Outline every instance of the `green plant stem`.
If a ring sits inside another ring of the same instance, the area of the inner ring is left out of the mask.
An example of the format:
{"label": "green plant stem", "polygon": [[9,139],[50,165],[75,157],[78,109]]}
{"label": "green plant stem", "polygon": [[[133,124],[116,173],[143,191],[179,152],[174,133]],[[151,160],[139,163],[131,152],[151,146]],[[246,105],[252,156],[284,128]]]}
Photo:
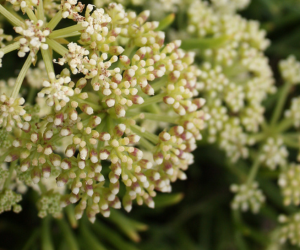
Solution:
{"label": "green plant stem", "polygon": [[151,113],[143,112],[127,111],[126,113],[128,117],[137,116],[143,115],[145,117],[142,119],[152,120],[156,121],[172,123],[176,124],[178,123],[177,121],[179,117],[177,116],[172,117],[161,114],[155,114]]}
{"label": "green plant stem", "polygon": [[132,240],[135,242],[139,242],[140,241],[140,237],[136,230],[141,231],[147,230],[148,226],[137,221],[133,221],[133,220],[129,218],[121,212],[113,209],[111,211],[110,217],[107,219],[112,222],[126,235]]}
{"label": "green plant stem", "polygon": [[50,230],[50,226],[51,218],[49,214],[48,216],[43,219],[42,222],[42,232],[41,230],[42,235],[41,240],[42,246],[42,250],[54,250],[53,244],[51,239]]}
{"label": "green plant stem", "polygon": [[49,79],[50,77],[49,73],[54,73],[54,70],[52,61],[51,57],[50,52],[49,50],[45,50],[41,49],[41,53],[43,58],[44,64],[45,62],[45,66]]}
{"label": "green plant stem", "polygon": [[159,90],[163,87],[167,85],[166,84],[168,80],[167,81],[167,76],[164,76],[162,77],[157,81],[155,83],[151,84],[151,86],[154,90],[155,92]]}
{"label": "green plant stem", "polygon": [[153,151],[154,147],[155,146],[148,141],[142,137],[141,136],[139,143],[141,146],[142,147],[147,150],[151,152]]}
{"label": "green plant stem", "polygon": [[182,43],[181,48],[184,49],[190,50],[193,49],[203,49],[216,48],[225,44],[226,42],[231,40],[230,37],[225,35],[225,36],[218,37],[214,38],[192,38],[183,40]]}
{"label": "green plant stem", "polygon": [[58,219],[57,222],[66,241],[68,243],[69,249],[75,250],[79,250],[79,246],[77,245],[77,241],[72,231],[67,222],[63,219]]}
{"label": "green plant stem", "polygon": [[296,148],[297,150],[300,146],[299,140],[297,140],[299,139],[295,140],[290,137],[286,136],[283,135],[282,137],[284,142],[287,146],[291,148]]}
{"label": "green plant stem", "polygon": [[16,98],[18,94],[24,79],[29,68],[32,62],[32,56],[30,55],[29,54],[18,76],[12,92],[11,97],[15,99]]}
{"label": "green plant stem", "polygon": [[293,119],[289,118],[283,120],[277,125],[276,130],[277,134],[279,134],[289,129],[293,124]]}
{"label": "green plant stem", "polygon": [[[255,178],[257,173],[260,166],[260,161],[259,157],[260,153],[259,152],[255,157],[255,159],[251,168],[250,172],[248,176],[247,183],[248,187],[253,182]],[[260,150],[258,151],[260,152]]]}
{"label": "green plant stem", "polygon": [[29,238],[22,249],[23,250],[27,250],[32,249],[32,247],[36,241],[40,234],[39,230],[37,229],[35,230],[34,231]]}
{"label": "green plant stem", "polygon": [[117,249],[122,250],[138,250],[136,247],[130,244],[125,241],[114,231],[100,222],[96,221],[92,226],[93,230],[94,231],[101,235]]}
{"label": "green plant stem", "polygon": [[4,53],[5,54],[9,53],[10,52],[20,48],[20,42],[15,42],[12,44],[8,45],[3,48],[0,49],[0,51]]}
{"label": "green plant stem", "polygon": [[54,40],[47,38],[46,41],[47,44],[55,51],[62,56],[66,56],[64,55],[68,53],[68,49],[66,48],[62,45]]}
{"label": "green plant stem", "polygon": [[165,96],[165,93],[161,93],[161,94],[156,95],[152,97],[148,98],[143,102],[145,103],[139,104],[135,104],[128,108],[128,110],[132,109],[141,108],[145,107],[154,103],[160,102],[162,101],[164,96]]}
{"label": "green plant stem", "polygon": [[54,39],[60,37],[65,37],[65,35],[68,35],[74,32],[83,30],[86,28],[84,27],[80,24],[77,24],[66,28],[65,28],[53,31],[49,36],[49,38]]}
{"label": "green plant stem", "polygon": [[0,4],[0,13],[5,17],[11,22],[12,22],[14,26],[20,26],[22,25],[22,21],[21,21],[7,10]]}
{"label": "green plant stem", "polygon": [[33,12],[28,6],[26,9],[26,13],[30,19],[34,21],[36,23],[38,21],[37,18]]}
{"label": "green plant stem", "polygon": [[70,223],[72,227],[73,228],[77,228],[78,226],[78,222],[75,217],[74,206],[70,205],[66,207],[65,210]]}
{"label": "green plant stem", "polygon": [[163,19],[159,22],[159,26],[154,30],[156,31],[160,31],[164,30],[170,26],[174,21],[175,18],[175,14],[173,13],[171,14],[170,14]]}
{"label": "green plant stem", "polygon": [[60,11],[55,14],[55,15],[50,21],[47,26],[47,28],[50,28],[48,29],[53,30],[61,20],[62,18],[62,10],[60,10]]}
{"label": "green plant stem", "polygon": [[93,234],[87,227],[86,223],[82,223],[79,227],[79,228],[81,234],[85,240],[87,247],[87,249],[92,250],[107,250],[98,240]]}
{"label": "green plant stem", "polygon": [[34,104],[34,99],[36,96],[37,89],[34,87],[30,87],[29,92],[26,99],[26,103]]}
{"label": "green plant stem", "polygon": [[6,179],[4,184],[3,189],[8,189],[9,186],[11,182],[11,178],[14,170],[16,166],[16,162],[18,161],[15,161],[11,163],[10,166],[9,171],[9,175],[7,179]]}
{"label": "green plant stem", "polygon": [[138,135],[144,138],[149,140],[150,141],[154,144],[157,144],[159,142],[159,138],[158,136],[147,131],[142,131],[144,130],[140,127],[136,125],[132,125],[134,126],[131,126],[131,130]]}
{"label": "green plant stem", "polygon": [[285,103],[290,90],[291,84],[287,82],[286,82],[282,88],[281,87],[279,99],[277,102],[277,104],[273,113],[270,124],[272,125],[270,126],[274,126],[278,120],[281,114]]}
{"label": "green plant stem", "polygon": [[55,39],[65,38],[79,36],[81,35],[81,33],[77,31],[74,32],[66,34],[64,34],[60,36],[55,37]]}
{"label": "green plant stem", "polygon": [[38,19],[44,21],[45,18],[44,13],[44,9],[43,0],[39,0],[37,10]]}

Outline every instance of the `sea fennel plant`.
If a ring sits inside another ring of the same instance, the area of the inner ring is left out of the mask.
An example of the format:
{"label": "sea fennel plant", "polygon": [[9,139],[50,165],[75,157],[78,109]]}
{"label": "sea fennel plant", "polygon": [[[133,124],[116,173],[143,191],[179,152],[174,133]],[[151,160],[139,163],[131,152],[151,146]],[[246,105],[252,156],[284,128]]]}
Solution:
{"label": "sea fennel plant", "polygon": [[[200,140],[204,122],[209,116],[201,110],[206,100],[198,97],[197,79],[202,72],[193,65],[194,54],[185,52],[180,49],[180,40],[164,44],[165,35],[159,28],[159,22],[148,22],[149,11],[144,11],[139,14],[124,11],[123,5],[112,3],[105,9],[98,9],[88,3],[86,7],[79,2],[72,0],[63,0],[59,6],[51,8],[41,1],[10,1],[14,10],[22,10],[23,16],[12,14],[8,9],[10,4],[0,5],[0,13],[13,24],[16,35],[14,41],[0,49],[0,54],[3,64],[8,53],[16,50],[19,57],[27,58],[12,88],[1,88],[0,122],[2,136],[6,139],[1,144],[1,180],[3,184],[0,199],[1,211],[6,211],[12,208],[17,212],[21,210],[18,203],[22,197],[14,191],[14,183],[20,182],[37,190],[41,194],[38,202],[39,216],[44,217],[49,213],[56,217],[61,216],[61,208],[75,203],[75,217],[80,220],[85,210],[90,221],[94,222],[98,213],[106,217],[110,215],[110,208],[120,209],[121,205],[129,212],[135,199],[140,206],[144,203],[150,207],[154,207],[153,198],[157,192],[171,192],[171,182],[186,178],[184,172],[193,161],[192,151],[196,148],[196,140]],[[38,87],[37,104],[33,106],[19,95],[25,77],[31,86]],[[63,19],[70,19],[76,24],[59,29],[56,28],[59,23],[64,23]],[[44,63],[39,63],[39,69],[29,69],[33,65],[37,63],[40,52]],[[39,75],[38,81],[31,76],[34,71]],[[77,38],[77,43],[67,40],[73,37]],[[7,35],[2,37],[11,40]]]}

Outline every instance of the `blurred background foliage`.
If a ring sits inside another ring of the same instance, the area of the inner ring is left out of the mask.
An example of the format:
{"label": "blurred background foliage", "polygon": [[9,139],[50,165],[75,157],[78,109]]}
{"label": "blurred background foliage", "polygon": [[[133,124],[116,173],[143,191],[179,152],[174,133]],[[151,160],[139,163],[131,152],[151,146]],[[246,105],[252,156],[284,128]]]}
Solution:
{"label": "blurred background foliage", "polygon": [[[264,249],[269,250],[277,250],[300,249],[289,245],[281,246],[276,243],[276,233],[274,229],[277,222],[277,214],[281,212],[288,212],[294,208],[282,207],[280,192],[269,171],[261,171],[258,180],[262,189],[268,198],[259,215],[233,213],[230,208],[230,202],[233,196],[229,190],[230,184],[236,182],[236,175],[243,175],[249,167],[246,162],[240,161],[234,164],[239,168],[232,168],[224,153],[213,145],[208,145],[204,138],[195,152],[195,162],[187,172],[188,181],[174,183],[173,194],[158,196],[156,200],[156,208],[152,210],[146,207],[134,207],[131,213],[127,214],[123,211],[113,212],[109,220],[99,216],[96,224],[92,225],[84,218],[76,224],[69,216],[73,211],[66,212],[63,220],[56,220],[49,218],[42,220],[37,217],[37,210],[33,205],[36,201],[35,193],[29,190],[21,203],[23,210],[19,215],[9,211],[0,215],[0,250],[57,249],[86,249],[153,250],[233,250],[237,249],[246,250]],[[266,52],[277,79],[278,75],[277,65],[279,60],[293,54],[300,60],[299,42],[300,38],[300,0],[253,0],[248,8],[240,13],[243,17],[261,21],[261,28],[265,28],[272,43]],[[18,71],[14,69],[21,65],[19,57],[11,55],[6,61],[3,72],[11,72],[12,69],[17,76]],[[8,76],[1,75],[5,80]],[[176,22],[172,25],[176,27]]]}

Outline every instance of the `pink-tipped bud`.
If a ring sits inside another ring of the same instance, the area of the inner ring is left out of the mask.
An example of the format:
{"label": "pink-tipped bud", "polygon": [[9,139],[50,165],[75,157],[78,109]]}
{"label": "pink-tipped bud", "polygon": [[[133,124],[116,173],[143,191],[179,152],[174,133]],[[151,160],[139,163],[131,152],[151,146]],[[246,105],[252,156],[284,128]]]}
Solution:
{"label": "pink-tipped bud", "polygon": [[58,187],[62,187],[67,183],[68,179],[68,177],[66,173],[62,173],[56,178],[56,182]]}
{"label": "pink-tipped bud", "polygon": [[115,110],[117,117],[125,117],[126,112],[124,107],[122,105],[118,104],[116,105],[115,106]]}
{"label": "pink-tipped bud", "polygon": [[76,88],[82,89],[86,86],[87,82],[88,81],[84,78],[80,78],[77,82],[76,84]]}
{"label": "pink-tipped bud", "polygon": [[175,126],[171,128],[169,132],[171,135],[179,136],[184,132],[184,128],[181,126]]}
{"label": "pink-tipped bud", "polygon": [[114,173],[115,174],[119,176],[121,175],[122,171],[122,170],[121,166],[119,162],[118,162],[114,164],[111,164],[110,169],[111,167],[111,169]]}
{"label": "pink-tipped bud", "polygon": [[130,58],[129,60],[128,56],[124,55],[121,55],[119,58],[119,59],[123,65],[128,66],[130,65]]}
{"label": "pink-tipped bud", "polygon": [[41,176],[41,171],[40,173],[39,167],[36,166],[36,168],[35,166],[31,172],[31,176],[33,183],[37,184],[40,180]]}
{"label": "pink-tipped bud", "polygon": [[110,54],[115,55],[119,55],[123,53],[124,49],[123,47],[119,46],[110,46],[109,49]]}
{"label": "pink-tipped bud", "polygon": [[61,126],[64,120],[64,114],[63,113],[59,113],[55,115],[54,121],[53,121],[55,126]]}
{"label": "pink-tipped bud", "polygon": [[139,142],[140,138],[140,136],[133,134],[132,134],[128,136],[129,142],[130,144],[134,144]]}
{"label": "pink-tipped bud", "polygon": [[93,148],[90,152],[90,159],[92,163],[97,163],[99,161],[98,156],[98,154],[96,150],[94,149]]}
{"label": "pink-tipped bud", "polygon": [[171,138],[170,134],[167,132],[166,131],[162,131],[159,135],[160,140],[165,141],[169,141]]}
{"label": "pink-tipped bud", "polygon": [[52,166],[59,167],[61,164],[61,157],[59,155],[55,154],[52,154],[48,157],[50,157],[50,162],[54,165]]}
{"label": "pink-tipped bud", "polygon": [[144,103],[144,99],[140,96],[136,95],[132,96],[130,97],[132,98],[130,98],[133,103],[136,104],[140,104]]}
{"label": "pink-tipped bud", "polygon": [[82,160],[86,160],[86,159],[88,155],[88,149],[85,147],[79,149],[80,157]]}
{"label": "pink-tipped bud", "polygon": [[205,99],[201,98],[195,98],[197,99],[193,99],[192,103],[196,105],[198,109],[204,106],[204,105],[206,101]]}
{"label": "pink-tipped bud", "polygon": [[76,149],[76,145],[72,144],[71,144],[69,145],[68,145],[65,151],[65,155],[70,158],[75,154]]}
{"label": "pink-tipped bud", "polygon": [[145,94],[150,95],[154,95],[154,90],[151,85],[147,84],[146,86],[142,88],[142,90]]}
{"label": "pink-tipped bud", "polygon": [[117,124],[119,125],[115,126],[114,131],[114,135],[115,133],[118,137],[122,137],[126,129],[126,126],[123,124]]}
{"label": "pink-tipped bud", "polygon": [[79,104],[80,109],[85,113],[89,115],[92,115],[94,112],[93,108],[91,107],[87,104]]}
{"label": "pink-tipped bud", "polygon": [[70,169],[71,169],[72,165],[71,161],[70,160],[65,158],[61,163],[61,168],[65,170]]}
{"label": "pink-tipped bud", "polygon": [[162,153],[160,152],[156,152],[155,154],[154,152],[153,158],[157,165],[158,164],[159,165],[163,163],[164,158]]}
{"label": "pink-tipped bud", "polygon": [[105,132],[101,132],[103,133],[100,133],[99,138],[99,140],[103,141],[107,141],[110,140],[111,137],[109,133]]}
{"label": "pink-tipped bud", "polygon": [[102,161],[103,160],[109,159],[108,158],[110,154],[110,152],[108,150],[104,149],[102,151],[101,149],[99,153],[99,157]]}
{"label": "pink-tipped bud", "polygon": [[28,170],[31,164],[30,160],[28,159],[29,160],[22,161],[20,165],[20,168],[21,172],[24,172]]}
{"label": "pink-tipped bud", "polygon": [[45,163],[42,167],[42,173],[44,178],[49,178],[51,174],[51,166],[50,165],[46,163],[46,165]]}

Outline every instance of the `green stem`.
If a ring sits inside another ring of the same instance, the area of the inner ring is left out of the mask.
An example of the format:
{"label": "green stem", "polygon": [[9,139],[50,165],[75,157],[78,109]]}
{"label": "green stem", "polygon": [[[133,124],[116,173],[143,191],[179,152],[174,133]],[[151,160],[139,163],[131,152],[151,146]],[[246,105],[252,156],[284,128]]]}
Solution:
{"label": "green stem", "polygon": [[137,221],[135,221],[129,218],[122,213],[122,212],[112,209],[111,212],[110,217],[107,219],[112,222],[126,235],[132,240],[135,242],[139,242],[140,241],[140,237],[138,233],[137,232],[138,230],[141,231],[147,230],[148,226]]}
{"label": "green stem", "polygon": [[28,70],[29,69],[32,62],[32,56],[30,55],[29,54],[18,76],[12,92],[11,97],[15,99],[16,98],[18,94],[24,79]]}
{"label": "green stem", "polygon": [[33,104],[34,104],[34,99],[36,96],[37,89],[34,87],[30,87],[30,89],[26,99],[26,103]]}
{"label": "green stem", "polygon": [[45,185],[44,187],[44,184],[42,184],[41,180],[38,184],[39,187],[43,195],[44,194],[47,192]]}
{"label": "green stem", "polygon": [[80,31],[85,29],[85,26],[84,28],[81,24],[78,24],[65,28],[53,31],[49,36],[49,38],[54,39],[60,37],[65,37],[65,35],[67,35],[77,31]]}
{"label": "green stem", "polygon": [[55,39],[63,38],[72,37],[79,36],[82,34],[80,32],[76,31],[71,33],[65,34],[64,34],[60,36],[55,37]]}
{"label": "green stem", "polygon": [[160,31],[164,30],[170,26],[173,22],[175,18],[175,14],[173,13],[171,14],[170,14],[163,19],[159,22],[159,26],[154,30],[156,31]]}
{"label": "green stem", "polygon": [[256,141],[254,142],[259,142],[264,140],[268,135],[265,133],[260,133],[252,135],[251,134],[251,139],[253,139]]}
{"label": "green stem", "polygon": [[182,41],[182,43],[181,48],[184,49],[188,50],[195,49],[203,49],[216,48],[226,43],[226,42],[231,40],[230,37],[225,35],[225,36],[218,37],[214,38],[196,38],[186,39]]}
{"label": "green stem", "polygon": [[38,20],[37,19],[37,18],[31,9],[32,8],[27,7],[26,9],[26,13],[30,19],[34,21],[36,24]]}
{"label": "green stem", "polygon": [[164,76],[163,77],[159,79],[159,80],[152,84],[151,85],[155,92],[161,89],[161,87],[166,86],[167,80],[167,78],[168,77]]}
{"label": "green stem", "polygon": [[81,234],[85,240],[86,244],[89,247],[86,249],[95,250],[107,250],[98,240],[93,234],[87,227],[86,223],[82,223],[79,227]]}
{"label": "green stem", "polygon": [[[250,172],[248,176],[247,183],[248,187],[253,182],[255,178],[257,173],[260,166],[260,161],[259,157],[260,153],[258,153],[256,156],[255,160],[251,168]],[[260,152],[260,150],[258,151]]]}
{"label": "green stem", "polygon": [[22,249],[23,250],[27,250],[32,249],[32,247],[36,241],[40,233],[38,229],[34,230],[34,231],[29,238]]}
{"label": "green stem", "polygon": [[288,130],[293,124],[293,119],[289,118],[287,119],[285,119],[278,124],[276,128],[276,130],[277,134],[282,133],[284,131]]}
{"label": "green stem", "polygon": [[0,49],[0,51],[4,53],[5,54],[20,48],[20,42],[15,42],[12,44],[8,45],[3,48]]}
{"label": "green stem", "polygon": [[63,219],[58,219],[57,222],[66,241],[68,243],[69,249],[75,250],[79,250],[79,246],[77,245],[77,241],[72,231],[67,222]]}
{"label": "green stem", "polygon": [[50,77],[49,73],[54,73],[54,70],[52,61],[51,57],[50,52],[49,50],[43,50],[42,48],[41,52],[46,69],[49,79]]}
{"label": "green stem", "polygon": [[13,26],[22,26],[22,21],[21,21],[16,17],[13,15],[0,4],[0,13],[5,17],[11,22],[15,25]]}
{"label": "green stem", "polygon": [[161,94],[156,95],[145,100],[144,103],[140,104],[135,104],[128,108],[128,110],[130,109],[141,108],[145,107],[154,103],[160,102],[162,101],[164,96],[165,96],[165,93],[161,93]]}
{"label": "green stem", "polygon": [[117,234],[111,229],[103,224],[102,224],[97,221],[96,221],[94,225],[92,225],[93,231],[97,232],[98,235],[102,235],[108,241],[117,249],[122,250],[138,250],[136,247],[130,244],[125,241]]}
{"label": "green stem", "polygon": [[295,148],[298,149],[300,146],[298,138],[297,140],[295,140],[287,136],[282,135],[284,136],[282,136],[284,143],[285,144],[289,147],[291,148]]}
{"label": "green stem", "polygon": [[64,55],[68,53],[68,49],[66,48],[62,45],[54,40],[47,38],[46,41],[47,44],[55,51],[62,56],[66,56]]}
{"label": "green stem", "polygon": [[66,207],[65,210],[70,223],[72,227],[73,228],[77,228],[78,226],[78,222],[75,217],[74,206],[70,205]]}
{"label": "green stem", "polygon": [[16,162],[18,161],[15,161],[11,163],[9,170],[9,175],[7,179],[6,179],[4,184],[3,189],[7,189],[9,187],[11,180],[12,175],[14,170],[16,166]]}
{"label": "green stem", "polygon": [[134,126],[131,126],[131,130],[138,135],[145,138],[146,139],[147,139],[152,142],[152,143],[156,145],[159,141],[159,137],[158,136],[147,131],[145,131],[140,127],[136,125],[132,125]]}
{"label": "green stem", "polygon": [[271,126],[274,126],[278,120],[281,114],[285,103],[290,90],[291,84],[287,82],[286,82],[282,88],[281,87],[280,93],[279,100],[278,98],[277,104],[272,116],[271,121]]}
{"label": "green stem", "polygon": [[50,28],[48,29],[53,30],[61,20],[62,18],[62,12],[60,9],[60,11],[56,13],[56,14],[50,21],[47,26],[47,28]]}
{"label": "green stem", "polygon": [[126,113],[128,117],[138,116],[142,115],[145,117],[142,119],[152,120],[156,121],[172,123],[177,124],[178,122],[178,116],[168,116],[160,114],[155,114],[151,113],[143,112],[127,111]]}
{"label": "green stem", "polygon": [[44,13],[44,9],[43,0],[39,0],[37,11],[38,17],[38,19],[44,21],[45,18]]}
{"label": "green stem", "polygon": [[41,240],[42,246],[42,250],[54,250],[53,244],[51,239],[50,230],[50,222],[51,218],[49,214],[48,216],[43,219],[42,222],[42,232],[41,230],[42,235]]}
{"label": "green stem", "polygon": [[154,146],[153,144],[152,144],[148,141],[142,137],[141,137],[139,142],[140,146],[147,150],[151,152],[153,152]]}
{"label": "green stem", "polygon": [[[131,58],[131,54],[132,52],[135,48],[136,47],[132,44],[133,43],[129,41],[127,44],[127,45],[123,53],[121,54],[124,55],[125,55],[129,57],[130,58]],[[120,68],[121,72],[123,70],[124,66],[120,61],[118,61],[116,67],[116,68]]]}

